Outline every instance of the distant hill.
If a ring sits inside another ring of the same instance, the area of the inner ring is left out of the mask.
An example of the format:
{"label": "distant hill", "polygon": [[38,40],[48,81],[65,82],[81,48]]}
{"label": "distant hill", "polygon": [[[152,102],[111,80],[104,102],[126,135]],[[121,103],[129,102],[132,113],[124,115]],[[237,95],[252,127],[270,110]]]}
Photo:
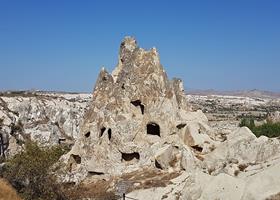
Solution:
{"label": "distant hill", "polygon": [[220,95],[239,96],[247,97],[264,98],[280,98],[280,94],[279,92],[275,92],[259,90],[256,89],[252,90],[246,90],[228,91],[218,91],[210,89],[208,90],[198,90],[190,89],[185,91],[187,92],[185,93],[192,95]]}
{"label": "distant hill", "polygon": [[[233,96],[251,97],[258,98],[280,98],[280,92],[276,92],[260,90],[255,89],[251,90],[246,90],[226,91],[219,91],[212,89],[205,90],[195,89],[187,89],[185,90],[187,95],[219,95],[226,96],[224,95]],[[10,96],[8,97],[15,96],[32,96],[40,94],[74,94],[89,94],[91,93],[83,92],[78,92],[58,91],[51,91],[31,90],[21,90],[17,91],[0,91],[0,96]]]}

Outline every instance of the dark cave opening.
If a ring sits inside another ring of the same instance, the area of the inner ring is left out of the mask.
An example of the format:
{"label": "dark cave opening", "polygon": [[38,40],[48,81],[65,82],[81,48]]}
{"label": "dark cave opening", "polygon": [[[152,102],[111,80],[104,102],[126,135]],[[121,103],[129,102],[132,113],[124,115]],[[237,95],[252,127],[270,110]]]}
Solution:
{"label": "dark cave opening", "polygon": [[122,161],[131,161],[135,159],[138,160],[140,159],[140,154],[137,152],[133,152],[135,153],[122,153]]}
{"label": "dark cave opening", "polygon": [[197,145],[193,146],[191,146],[194,150],[198,152],[202,152],[203,150],[203,148]]}
{"label": "dark cave opening", "polygon": [[96,176],[104,175],[104,173],[103,172],[89,171],[88,174],[90,175],[95,176],[98,175]]}
{"label": "dark cave opening", "polygon": [[131,105],[132,104],[136,107],[138,107],[139,106],[141,110],[142,116],[144,113],[145,107],[141,102],[140,100],[134,100],[136,101],[131,101]]}
{"label": "dark cave opening", "polygon": [[105,132],[106,128],[104,127],[102,127],[100,131],[100,137],[102,137],[104,132]]}
{"label": "dark cave opening", "polygon": [[76,163],[77,164],[81,164],[81,157],[79,155],[71,154],[71,156],[74,160]]}
{"label": "dark cave opening", "polygon": [[111,140],[112,136],[112,132],[111,128],[109,128],[108,133],[108,139]]}
{"label": "dark cave opening", "polygon": [[85,136],[87,139],[89,137],[91,133],[90,132],[90,131],[86,133]]}
{"label": "dark cave opening", "polygon": [[147,125],[147,134],[154,135],[156,135],[160,137],[160,126],[157,124],[153,122],[149,123]]}
{"label": "dark cave opening", "polygon": [[181,129],[185,127],[186,125],[186,123],[180,123],[182,124],[178,124],[176,127],[179,129]]}
{"label": "dark cave opening", "polygon": [[162,170],[163,169],[160,164],[159,164],[157,160],[155,160],[155,167]]}

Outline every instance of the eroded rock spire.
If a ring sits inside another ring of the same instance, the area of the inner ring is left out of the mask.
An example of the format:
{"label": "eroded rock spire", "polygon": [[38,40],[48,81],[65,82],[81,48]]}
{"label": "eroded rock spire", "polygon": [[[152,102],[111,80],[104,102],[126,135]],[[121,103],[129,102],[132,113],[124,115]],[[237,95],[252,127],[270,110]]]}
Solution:
{"label": "eroded rock spire", "polygon": [[[75,170],[71,172],[78,179],[85,178],[88,173],[95,173],[107,175],[118,174],[140,168],[144,166],[157,167],[164,169],[173,168],[179,170],[187,164],[181,164],[186,160],[181,160],[180,156],[182,152],[189,153],[191,158],[192,156],[185,144],[184,140],[186,131],[182,125],[190,121],[196,120],[207,121],[207,118],[200,112],[191,112],[186,100],[181,80],[177,79],[170,81],[167,76],[160,62],[158,53],[156,49],[145,50],[138,47],[135,39],[131,37],[126,37],[120,45],[119,58],[118,65],[111,76],[105,69],[102,69],[97,80],[93,95],[93,100],[82,124],[81,134],[68,156],[80,157],[81,163],[75,163]],[[168,162],[178,157],[178,159],[172,167]],[[75,161],[75,159],[71,159],[70,163]],[[177,149],[179,145],[182,151]]]}

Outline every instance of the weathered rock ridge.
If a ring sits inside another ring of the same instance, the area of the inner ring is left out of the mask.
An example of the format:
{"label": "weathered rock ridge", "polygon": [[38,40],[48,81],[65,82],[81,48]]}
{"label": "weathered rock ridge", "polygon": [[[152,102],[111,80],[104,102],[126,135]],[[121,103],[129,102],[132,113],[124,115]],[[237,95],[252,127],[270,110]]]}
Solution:
{"label": "weathered rock ridge", "polygon": [[42,145],[48,145],[50,146],[62,143],[71,144],[78,137],[80,129],[80,122],[86,109],[91,96],[88,94],[73,94],[31,91],[21,92],[9,92],[1,93],[0,98],[0,135],[2,139],[0,142],[0,156],[10,156],[18,153],[22,145],[27,138],[37,142]]}
{"label": "weathered rock ridge", "polygon": [[[81,126],[81,133],[73,148],[69,154],[69,162],[71,169],[69,180],[77,180],[82,179],[89,175],[105,174],[118,175],[138,169],[145,166],[150,166],[162,169],[173,169],[179,170],[191,167],[196,159],[187,159],[195,157],[189,149],[190,145],[207,151],[207,146],[213,145],[212,140],[205,134],[208,130],[207,119],[201,111],[191,112],[191,109],[186,100],[182,81],[178,79],[168,80],[167,76],[159,61],[158,51],[154,48],[148,51],[138,47],[136,41],[130,37],[126,37],[120,47],[118,65],[111,75],[103,68],[98,77],[93,94],[93,99],[89,109],[86,113],[83,124]],[[197,136],[192,135],[192,131],[201,132]],[[206,139],[208,143],[203,143]]]}

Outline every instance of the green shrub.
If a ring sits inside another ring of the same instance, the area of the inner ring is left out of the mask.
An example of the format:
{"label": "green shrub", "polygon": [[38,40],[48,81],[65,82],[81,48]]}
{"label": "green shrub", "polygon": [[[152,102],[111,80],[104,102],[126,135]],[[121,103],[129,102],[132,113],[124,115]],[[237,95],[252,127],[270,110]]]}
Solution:
{"label": "green shrub", "polygon": [[56,181],[54,176],[51,171],[52,167],[65,152],[64,148],[58,147],[44,148],[40,148],[36,143],[28,141],[26,142],[24,151],[21,152],[10,159],[7,162],[4,169],[4,176],[13,186],[17,190],[19,194],[23,199],[30,200],[61,200],[65,199],[63,193],[62,188]]}
{"label": "green shrub", "polygon": [[254,121],[252,118],[243,118],[240,123],[239,126],[241,127],[246,126],[258,137],[262,135],[272,138],[270,137],[279,137],[280,135],[280,123],[273,123],[269,122],[264,124],[260,126],[255,126]]}
{"label": "green shrub", "polygon": [[253,128],[254,130],[255,126],[254,119],[252,118],[242,118],[240,123],[239,126],[242,127],[246,126],[247,127],[252,130]]}
{"label": "green shrub", "polygon": [[272,138],[270,137],[279,137],[280,135],[280,123],[267,123],[265,124],[264,124],[260,126],[258,126],[252,129],[252,132],[258,137],[262,135]]}

